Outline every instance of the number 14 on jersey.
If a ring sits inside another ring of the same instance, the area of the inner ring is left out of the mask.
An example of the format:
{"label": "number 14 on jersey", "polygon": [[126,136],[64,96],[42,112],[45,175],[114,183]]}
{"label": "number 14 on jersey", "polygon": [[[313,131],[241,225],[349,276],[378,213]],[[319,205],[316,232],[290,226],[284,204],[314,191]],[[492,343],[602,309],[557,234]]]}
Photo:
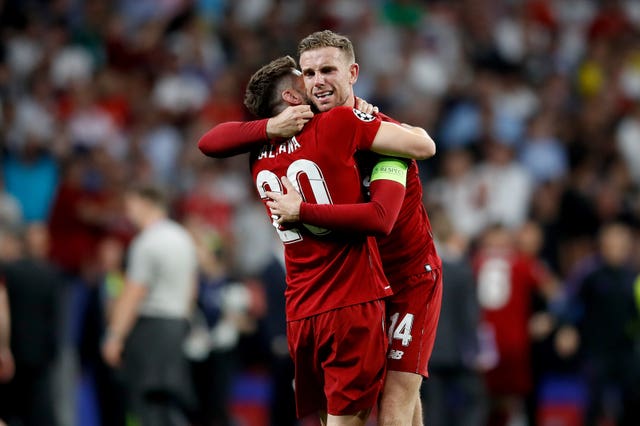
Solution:
{"label": "number 14 on jersey", "polygon": [[414,315],[410,313],[406,314],[398,324],[399,314],[400,313],[396,313],[390,316],[390,323],[388,332],[389,342],[393,339],[401,340],[402,346],[408,347],[412,339],[411,332],[414,319]]}

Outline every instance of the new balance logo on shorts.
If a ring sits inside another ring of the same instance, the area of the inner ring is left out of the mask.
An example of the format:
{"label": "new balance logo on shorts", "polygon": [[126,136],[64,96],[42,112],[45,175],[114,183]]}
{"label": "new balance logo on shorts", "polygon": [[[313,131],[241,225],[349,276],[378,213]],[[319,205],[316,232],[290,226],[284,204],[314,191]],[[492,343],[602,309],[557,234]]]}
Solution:
{"label": "new balance logo on shorts", "polygon": [[388,358],[396,360],[399,360],[403,358],[404,352],[399,350],[392,349],[389,351]]}

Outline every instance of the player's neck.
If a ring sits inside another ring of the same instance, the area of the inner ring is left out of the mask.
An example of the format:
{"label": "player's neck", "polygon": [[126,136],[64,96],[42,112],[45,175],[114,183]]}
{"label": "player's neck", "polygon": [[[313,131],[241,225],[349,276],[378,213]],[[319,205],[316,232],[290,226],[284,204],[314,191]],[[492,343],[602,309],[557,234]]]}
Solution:
{"label": "player's neck", "polygon": [[141,225],[141,229],[147,229],[162,221],[166,219],[167,217],[165,212],[160,210],[152,210],[147,213],[142,221]]}

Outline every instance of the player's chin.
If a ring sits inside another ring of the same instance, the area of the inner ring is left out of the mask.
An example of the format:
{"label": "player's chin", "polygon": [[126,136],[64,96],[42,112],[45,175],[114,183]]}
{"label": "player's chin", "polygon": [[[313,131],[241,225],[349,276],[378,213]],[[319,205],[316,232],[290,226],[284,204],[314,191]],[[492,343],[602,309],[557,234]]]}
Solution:
{"label": "player's chin", "polygon": [[315,104],[317,108],[320,112],[325,112],[335,107],[337,105],[331,100],[327,100],[329,101],[322,101],[320,102],[316,101]]}

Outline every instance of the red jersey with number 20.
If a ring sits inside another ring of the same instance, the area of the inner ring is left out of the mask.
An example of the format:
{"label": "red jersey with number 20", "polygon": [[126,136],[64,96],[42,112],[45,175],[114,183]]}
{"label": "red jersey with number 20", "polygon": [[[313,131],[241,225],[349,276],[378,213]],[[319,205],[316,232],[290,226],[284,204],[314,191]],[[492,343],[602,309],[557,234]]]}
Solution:
{"label": "red jersey with number 20", "polygon": [[[266,144],[251,153],[251,167],[252,175],[261,199],[266,202],[265,191],[284,192],[280,177],[287,176],[306,201],[321,204],[331,203],[336,204],[359,203],[365,201],[361,189],[361,177],[353,156],[358,150],[369,150],[380,125],[380,119],[348,107],[339,107],[321,114],[316,114],[298,135],[283,142]],[[285,259],[287,275],[287,288],[285,292],[287,321],[298,320],[334,309],[379,299],[392,294],[391,290],[382,270],[379,253],[374,238],[355,233],[333,232],[322,228],[301,224],[277,231],[285,246]]]}

